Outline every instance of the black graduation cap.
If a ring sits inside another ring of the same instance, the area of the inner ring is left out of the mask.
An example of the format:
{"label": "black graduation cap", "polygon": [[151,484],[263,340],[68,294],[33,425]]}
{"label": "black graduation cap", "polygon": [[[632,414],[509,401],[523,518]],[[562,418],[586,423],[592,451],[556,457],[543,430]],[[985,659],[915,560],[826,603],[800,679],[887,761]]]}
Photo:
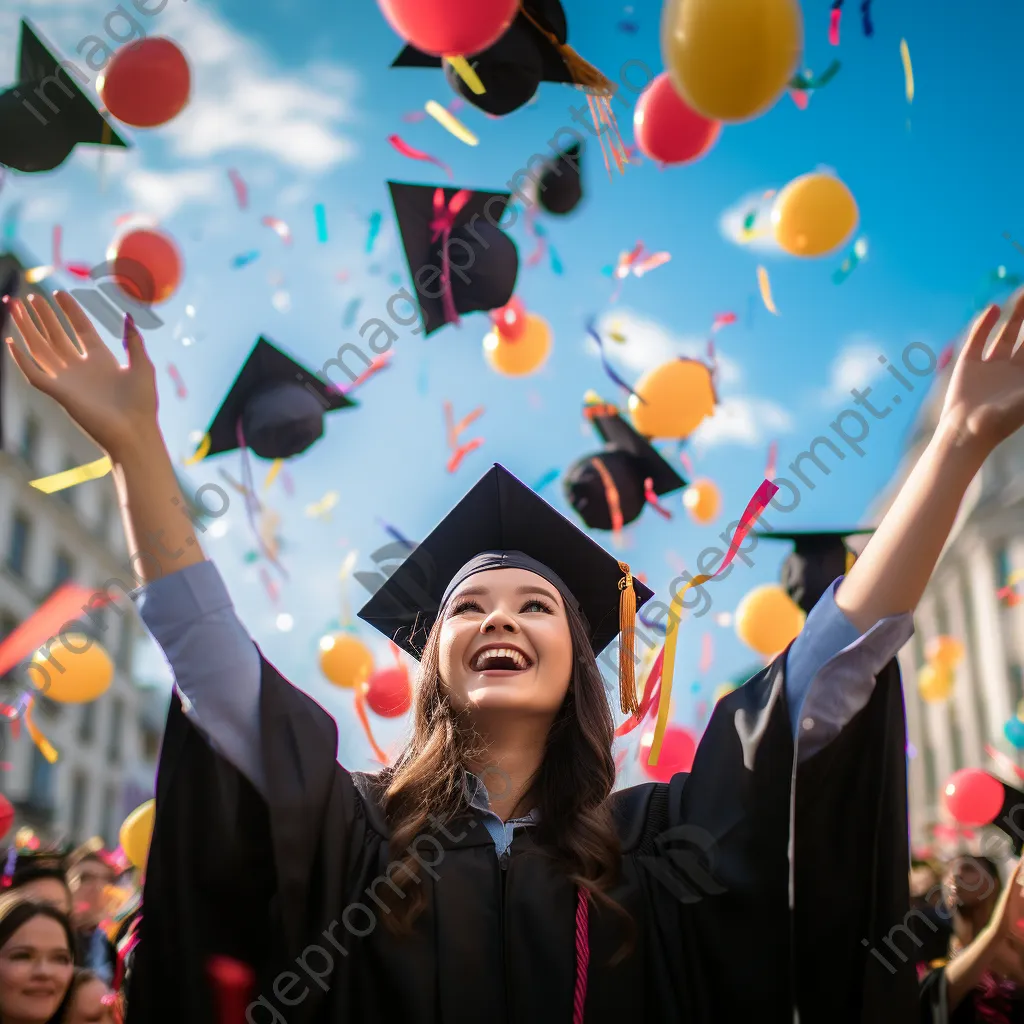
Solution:
{"label": "black graduation cap", "polygon": [[591,529],[613,530],[614,524],[602,467],[614,483],[624,526],[638,518],[647,503],[645,480],[650,477],[654,494],[661,496],[686,487],[687,482],[631,424],[620,416],[616,407],[602,402],[589,394],[585,414],[594,424],[606,446],[604,451],[578,460],[567,472],[563,485],[567,500]]}
{"label": "black graduation cap", "polygon": [[1000,830],[1009,838],[1015,857],[1020,858],[1024,849],[1024,792],[998,779],[1003,787],[1005,796],[1003,804],[998,814],[991,824]]}
{"label": "black graduation cap", "polygon": [[245,443],[257,456],[267,459],[289,458],[306,450],[323,435],[323,414],[357,405],[261,336],[254,347],[207,430],[210,441],[207,456],[238,449],[237,423],[240,419]]}
{"label": "black graduation cap", "polygon": [[874,533],[874,528],[831,531],[758,532],[757,536],[762,539],[788,541],[795,544],[795,551],[788,556],[782,567],[781,582],[791,598],[808,614],[833,582],[848,571],[855,556],[844,543],[847,537]]}
{"label": "black graduation cap", "polygon": [[[460,314],[497,309],[507,304],[514,292],[519,266],[518,250],[513,240],[497,226],[512,195],[504,192],[471,191],[469,198],[455,217],[449,243],[452,267],[450,280],[455,309]],[[435,193],[442,191],[445,210],[460,189],[388,181],[392,202],[427,336],[446,325],[440,272],[443,265],[443,244],[441,238],[434,239]],[[434,267],[439,272],[421,283],[417,276],[422,269]]]}
{"label": "black graduation cap", "polygon": [[21,23],[21,37],[16,85],[0,95],[0,165],[24,172],[48,171],[60,166],[78,144],[97,144],[128,148],[76,81],[76,74],[86,78],[71,62],[61,61],[24,18]]}
{"label": "black graduation cap", "polygon": [[564,215],[573,211],[583,198],[582,179],[580,164],[582,148],[578,142],[555,158],[551,160],[537,181],[537,198],[540,204],[547,212],[558,215]]}
{"label": "black graduation cap", "polygon": [[623,630],[620,646],[620,681],[627,661],[629,674],[622,686],[627,689],[632,680],[632,617],[621,600],[631,592],[638,610],[654,593],[629,574],[630,586],[622,587],[626,567],[499,464],[495,464],[408,556],[359,612],[359,617],[418,659],[422,642],[435,621],[446,589],[466,563],[482,552],[498,551],[524,554],[555,573],[575,599],[587,621],[592,648],[597,655]]}
{"label": "black graduation cap", "polygon": [[[0,297],[9,296],[13,297],[17,294],[20,277],[20,270],[15,266],[9,269],[7,273],[0,282]],[[3,388],[5,359],[0,356],[0,450],[3,449],[5,441],[2,418],[3,400],[2,392]],[[7,304],[0,303],[0,343],[6,338],[9,314]]]}
{"label": "black graduation cap", "polygon": [[[486,90],[479,96],[471,90],[448,63],[444,62],[445,75],[452,88],[468,102],[488,113],[498,116],[509,114],[529,102],[542,81],[571,84],[574,80],[563,54],[547,33],[563,45],[567,42],[568,28],[565,13],[559,0],[523,0],[522,8],[509,28],[495,44],[480,53],[468,58]],[[408,45],[392,63],[392,67],[438,68],[442,66],[441,58],[425,54]]]}

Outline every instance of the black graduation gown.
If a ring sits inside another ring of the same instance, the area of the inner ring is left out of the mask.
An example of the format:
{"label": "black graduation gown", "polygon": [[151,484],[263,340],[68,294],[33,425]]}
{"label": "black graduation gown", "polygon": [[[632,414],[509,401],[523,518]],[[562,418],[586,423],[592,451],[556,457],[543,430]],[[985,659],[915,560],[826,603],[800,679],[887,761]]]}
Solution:
{"label": "black graduation gown", "polygon": [[[209,1024],[214,1020],[204,964],[208,955],[221,952],[253,963],[259,979],[249,1024],[378,1024],[569,1024],[573,1019],[576,896],[573,886],[535,846],[530,829],[518,830],[509,855],[499,863],[492,841],[473,810],[418,842],[429,903],[409,939],[395,939],[380,920],[389,859],[387,832],[370,776],[351,774],[336,763],[337,729],[332,717],[264,661],[260,702],[267,800],[207,745],[173,700],[158,777],[156,818],[146,882],[141,938],[129,994],[129,1024]],[[637,925],[634,952],[616,967],[607,963],[624,938],[617,918],[592,906],[585,1020],[590,1024],[648,1021],[792,1023],[797,999],[801,1022],[907,1022],[918,1014],[913,960],[889,971],[866,948],[904,918],[909,904],[905,740],[902,693],[895,661],[883,670],[868,704],[829,746],[796,769],[781,658],[717,704],[689,774],[625,790],[613,797],[623,849],[621,886],[613,893]],[[794,910],[790,912],[790,843]]]}

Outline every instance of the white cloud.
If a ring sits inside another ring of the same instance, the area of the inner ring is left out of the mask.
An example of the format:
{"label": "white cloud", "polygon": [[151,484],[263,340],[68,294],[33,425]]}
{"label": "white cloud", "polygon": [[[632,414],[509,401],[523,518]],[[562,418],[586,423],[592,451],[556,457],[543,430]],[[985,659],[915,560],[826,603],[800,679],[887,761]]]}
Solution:
{"label": "white cloud", "polygon": [[[719,220],[720,233],[728,241],[743,248],[759,253],[780,255],[784,252],[775,240],[771,224],[772,199],[765,197],[767,189],[745,195],[721,214]],[[753,211],[756,217],[748,229],[744,227],[746,220]]]}
{"label": "white cloud", "polygon": [[223,175],[211,169],[187,169],[169,172],[158,172],[139,169],[129,172],[123,179],[124,186],[132,198],[133,204],[138,211],[152,216],[159,220],[165,219],[186,203],[197,201],[212,201],[226,195]]}
{"label": "white cloud", "polygon": [[853,389],[864,390],[882,371],[882,365],[879,361],[879,357],[882,353],[882,348],[866,339],[851,341],[839,351],[831,366],[829,387],[822,394],[822,400],[825,405],[831,406],[848,400]]}
{"label": "white cloud", "polygon": [[771,400],[747,396],[732,396],[722,399],[713,416],[702,423],[693,436],[692,441],[698,452],[722,444],[735,444],[747,447],[760,447],[781,434],[791,432],[794,426],[793,419],[787,410]]}
{"label": "white cloud", "polygon": [[[639,374],[680,356],[687,356],[707,361],[707,340],[691,337],[675,336],[665,325],[627,309],[609,310],[600,317],[596,326],[605,342],[605,353],[615,369]],[[717,383],[726,386],[738,383],[742,378],[742,370],[734,360],[720,352],[716,344],[716,353],[718,366]],[[587,351],[597,357],[596,344],[587,336]]]}

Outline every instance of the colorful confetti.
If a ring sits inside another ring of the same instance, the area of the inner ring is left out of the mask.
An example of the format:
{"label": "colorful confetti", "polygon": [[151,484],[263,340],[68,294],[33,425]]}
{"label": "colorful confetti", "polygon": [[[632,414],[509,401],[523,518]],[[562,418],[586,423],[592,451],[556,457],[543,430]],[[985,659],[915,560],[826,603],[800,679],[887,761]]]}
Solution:
{"label": "colorful confetti", "polygon": [[410,550],[415,549],[417,545],[406,537],[393,526],[379,518],[375,519],[383,530],[397,542],[405,546]]}
{"label": "colorful confetti", "polygon": [[914,80],[910,54],[906,39],[901,39],[900,44],[900,53],[904,71],[905,79],[905,91],[908,104],[912,104],[914,97]]}
{"label": "colorful confetti", "polygon": [[245,266],[259,258],[260,254],[259,250],[254,250],[234,256],[231,264],[233,268],[237,269]]}
{"label": "colorful confetti", "polygon": [[446,130],[455,137],[467,145],[476,147],[479,142],[477,137],[447,110],[434,100],[427,100],[425,107],[425,112],[432,117]]}
{"label": "colorful confetti", "polygon": [[862,260],[866,258],[868,251],[868,244],[866,238],[860,238],[855,243],[853,247],[845,257],[841,265],[833,274],[833,283],[839,285],[845,281]]}
{"label": "colorful confetti", "polygon": [[30,486],[47,494],[61,491],[81,483],[101,478],[110,473],[112,469],[112,463],[109,457],[105,456],[98,460],[45,477],[30,481]]}
{"label": "colorful confetti", "polygon": [[287,245],[291,246],[293,240],[291,230],[287,223],[279,218],[267,215],[261,218],[261,224],[272,229],[281,239]]}
{"label": "colorful confetti", "polygon": [[367,380],[380,371],[389,367],[393,352],[388,352],[373,359],[367,369],[354,380],[347,384],[335,387],[340,394],[346,395],[361,385]]}
{"label": "colorful confetti", "polygon": [[556,468],[549,470],[534,484],[532,489],[536,492],[539,493],[556,480],[560,474],[560,470]]}
{"label": "colorful confetti", "polygon": [[340,499],[340,494],[335,491],[328,491],[323,497],[316,502],[306,506],[305,511],[306,516],[312,518],[329,518],[329,513],[337,504]]}
{"label": "colorful confetti", "polygon": [[382,220],[382,215],[379,211],[375,211],[370,214],[368,221],[369,227],[366,248],[366,253],[371,254],[380,231]]}
{"label": "colorful confetti", "polygon": [[809,71],[797,73],[789,83],[789,89],[796,91],[814,91],[822,88],[832,80],[841,68],[841,63],[837,60],[832,62],[820,76],[815,76]]}
{"label": "colorful confetti", "polygon": [[617,374],[608,361],[601,336],[596,327],[596,321],[592,318],[586,325],[587,334],[596,342],[602,366],[606,374],[613,383],[622,388],[631,396],[635,396],[640,403],[646,404],[642,398],[634,392],[632,388]]}
{"label": "colorful confetti", "polygon": [[347,329],[352,326],[354,322],[362,301],[361,297],[356,297],[350,301],[346,307],[343,317],[342,326]]}
{"label": "colorful confetti", "polygon": [[485,95],[485,87],[473,68],[463,56],[451,56],[443,58],[475,95]]}
{"label": "colorful confetti", "polygon": [[235,195],[236,201],[240,210],[245,210],[248,206],[248,192],[246,184],[237,170],[233,168],[227,170],[228,177],[233,188]]}
{"label": "colorful confetti", "polygon": [[314,206],[314,211],[317,227],[318,241],[322,244],[328,242],[328,233],[326,215],[324,204],[319,203]]}
{"label": "colorful confetti", "polygon": [[424,151],[415,148],[404,142],[398,134],[391,134],[387,140],[401,155],[411,159],[428,162],[442,169],[450,179],[455,179],[450,167],[438,158]]}
{"label": "colorful confetti", "polygon": [[482,446],[484,438],[476,438],[464,444],[459,444],[459,436],[485,412],[485,406],[479,406],[464,417],[458,424],[454,424],[453,409],[451,402],[445,401],[443,406],[447,441],[452,453],[446,466],[448,473],[454,473],[461,464],[466,455]]}
{"label": "colorful confetti", "polygon": [[775,315],[779,315],[773,301],[768,273],[764,266],[757,266],[757,276],[760,293],[763,302],[768,311]]}
{"label": "colorful confetti", "polygon": [[175,385],[177,397],[183,400],[188,397],[188,391],[179,371],[173,363],[168,363],[167,370],[169,375]]}

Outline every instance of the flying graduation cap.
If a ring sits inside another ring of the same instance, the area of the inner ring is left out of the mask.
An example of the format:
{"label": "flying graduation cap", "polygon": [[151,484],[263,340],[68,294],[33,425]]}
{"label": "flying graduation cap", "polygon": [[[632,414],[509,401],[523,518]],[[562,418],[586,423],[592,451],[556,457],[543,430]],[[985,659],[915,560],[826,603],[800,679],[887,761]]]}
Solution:
{"label": "flying graduation cap", "polygon": [[[589,86],[607,91],[611,86],[603,75],[584,60],[567,44],[568,26],[564,10],[559,0],[522,0],[519,12],[509,28],[491,47],[469,59],[486,92],[476,95],[448,63],[444,63],[445,75],[452,88],[468,102],[489,114],[502,117],[529,103],[542,81]],[[442,66],[441,58],[425,54],[408,45],[392,63],[392,67],[438,68]]]}
{"label": "flying graduation cap", "polygon": [[795,544],[795,550],[787,558],[782,567],[781,582],[791,598],[808,614],[834,581],[848,572],[856,557],[844,542],[848,537],[874,533],[873,528],[823,532],[806,531],[757,533],[760,539],[788,541]]}
{"label": "flying graduation cap", "polygon": [[71,62],[59,60],[25,19],[21,23],[21,35],[16,84],[0,95],[0,165],[27,173],[53,170],[65,161],[77,144],[92,144],[128,148],[128,144],[119,137],[75,79],[89,81]]}
{"label": "flying graduation cap", "polygon": [[580,163],[582,148],[580,143],[576,143],[549,162],[537,181],[537,199],[544,210],[552,214],[563,215],[570,213],[575,209],[583,198],[582,179]]}
{"label": "flying graduation cap", "polygon": [[630,573],[629,569],[504,468],[496,463],[387,579],[358,614],[365,621],[419,661],[424,640],[454,588],[475,572],[504,568],[523,568],[541,575],[581,612],[594,654],[599,654],[622,632],[619,649],[620,703],[636,710],[633,664],[634,614],[654,593]]}
{"label": "flying graduation cap", "polygon": [[245,446],[264,459],[286,459],[304,452],[323,435],[323,417],[325,413],[358,405],[282,352],[261,335],[208,428],[209,445],[206,456],[232,451]]}
{"label": "flying graduation cap", "polygon": [[564,480],[565,497],[589,528],[603,530],[616,529],[615,513],[611,505],[616,504],[623,526],[637,519],[652,496],[661,496],[683,488],[687,483],[647,440],[620,416],[616,407],[602,402],[594,395],[588,394],[584,413],[594,425],[606,446],[603,452],[580,459],[569,470]]}
{"label": "flying graduation cap", "polygon": [[[518,250],[513,240],[497,226],[511,197],[509,193],[488,192],[389,182],[392,202],[427,336],[466,313],[497,309],[507,305],[514,291],[519,267]],[[421,272],[432,270],[426,280],[420,280]],[[449,281],[447,286],[443,278],[447,265]]]}

